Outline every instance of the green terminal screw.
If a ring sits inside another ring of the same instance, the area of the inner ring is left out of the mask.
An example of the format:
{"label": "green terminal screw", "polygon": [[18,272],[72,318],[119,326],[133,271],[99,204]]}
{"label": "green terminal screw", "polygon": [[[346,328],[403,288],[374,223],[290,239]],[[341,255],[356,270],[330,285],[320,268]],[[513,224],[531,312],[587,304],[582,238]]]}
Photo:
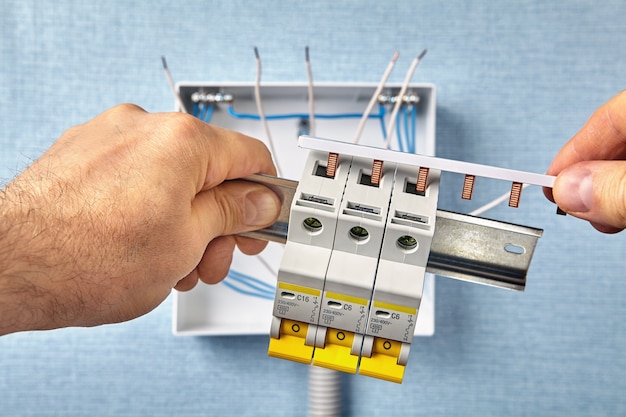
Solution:
{"label": "green terminal screw", "polygon": [[360,226],[354,226],[349,230],[350,237],[358,241],[362,241],[367,239],[369,236],[369,232],[364,228]]}
{"label": "green terminal screw", "polygon": [[403,235],[397,239],[397,245],[402,249],[407,250],[411,250],[416,248],[418,243],[417,244],[417,240],[413,237],[409,235]]}
{"label": "green terminal screw", "polygon": [[322,226],[322,224],[317,218],[309,217],[303,220],[303,226],[308,230],[312,232],[316,232],[321,230]]}

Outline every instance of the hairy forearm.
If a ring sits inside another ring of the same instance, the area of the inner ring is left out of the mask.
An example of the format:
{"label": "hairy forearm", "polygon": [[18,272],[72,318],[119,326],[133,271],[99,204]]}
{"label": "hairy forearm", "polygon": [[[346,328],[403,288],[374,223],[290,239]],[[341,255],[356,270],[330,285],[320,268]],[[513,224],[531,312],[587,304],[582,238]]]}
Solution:
{"label": "hairy forearm", "polygon": [[83,236],[94,232],[94,227],[90,227],[81,214],[84,210],[75,203],[76,190],[69,190],[62,180],[30,168],[0,192],[0,334],[29,330],[39,330],[55,328],[76,324],[82,302],[81,288],[78,283],[81,273],[85,268],[78,259],[81,253],[92,251],[93,247],[77,247],[90,241]]}
{"label": "hairy forearm", "polygon": [[31,195],[25,190],[18,191],[19,183],[13,183],[0,192],[0,334],[45,327],[47,305],[49,301],[48,292],[40,283],[45,281],[45,268],[42,251],[41,243],[42,235],[46,233],[36,223],[34,213],[38,208],[27,205],[33,200]]}
{"label": "hairy forearm", "polygon": [[[115,243],[122,239],[124,227],[114,230],[106,225],[106,218],[120,220],[124,217],[115,212],[115,199],[87,193],[82,189],[80,175],[70,175],[71,181],[42,170],[40,160],[8,185],[0,195],[0,303],[0,334],[29,330],[40,330],[71,326],[88,326],[101,323],[111,306],[107,297],[118,292],[115,288],[107,287],[109,275],[116,275],[116,268],[131,256],[120,249]],[[109,317],[106,321],[120,321],[114,317]]]}

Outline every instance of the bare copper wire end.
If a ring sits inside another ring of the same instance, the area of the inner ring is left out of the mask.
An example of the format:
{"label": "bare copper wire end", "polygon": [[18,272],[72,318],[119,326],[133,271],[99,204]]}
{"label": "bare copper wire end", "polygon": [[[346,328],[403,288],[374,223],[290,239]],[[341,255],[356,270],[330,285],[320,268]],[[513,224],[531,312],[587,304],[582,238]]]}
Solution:
{"label": "bare copper wire end", "polygon": [[521,197],[521,193],[523,184],[519,182],[513,182],[510,195],[509,202],[509,206],[515,208],[519,207],[519,202]]}
{"label": "bare copper wire end", "polygon": [[425,193],[428,184],[428,180],[429,168],[424,167],[420,167],[418,173],[418,175],[416,185],[416,191],[419,193]]}
{"label": "bare copper wire end", "polygon": [[465,177],[463,186],[462,197],[464,199],[469,200],[472,198],[475,179],[475,176],[473,175],[466,174]]}
{"label": "bare copper wire end", "polygon": [[383,161],[379,160],[374,160],[372,168],[372,173],[370,182],[374,185],[379,185],[382,175]]}
{"label": "bare copper wire end", "polygon": [[326,169],[326,176],[330,178],[334,178],[335,176],[338,163],[338,160],[339,154],[330,152],[328,156],[327,164]]}

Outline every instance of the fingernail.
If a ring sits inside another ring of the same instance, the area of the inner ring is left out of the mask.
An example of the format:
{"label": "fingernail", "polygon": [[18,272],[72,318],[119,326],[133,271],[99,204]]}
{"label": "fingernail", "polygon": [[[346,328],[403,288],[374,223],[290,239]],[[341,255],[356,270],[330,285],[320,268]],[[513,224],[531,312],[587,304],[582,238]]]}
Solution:
{"label": "fingernail", "polygon": [[573,169],[563,171],[558,178],[558,188],[555,188],[557,204],[564,210],[570,212],[576,212],[583,213],[588,211],[592,208],[593,202],[593,179],[591,171],[587,169]]}
{"label": "fingernail", "polygon": [[278,199],[274,193],[268,190],[269,191],[253,191],[247,194],[245,198],[244,207],[245,223],[250,226],[262,226],[270,223],[278,216],[280,208],[280,204]]}

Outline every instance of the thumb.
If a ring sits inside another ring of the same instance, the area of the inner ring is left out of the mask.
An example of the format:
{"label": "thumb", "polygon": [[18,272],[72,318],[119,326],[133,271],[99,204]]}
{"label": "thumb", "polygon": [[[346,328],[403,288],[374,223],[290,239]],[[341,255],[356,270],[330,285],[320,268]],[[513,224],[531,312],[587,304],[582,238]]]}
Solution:
{"label": "thumb", "polygon": [[626,161],[585,161],[573,165],[563,170],[556,179],[553,190],[554,200],[561,209],[574,216],[590,221],[595,228],[603,232],[614,233],[626,228]]}
{"label": "thumb", "polygon": [[281,202],[278,196],[268,188],[260,184],[256,184],[246,181],[227,181],[218,186],[202,192],[195,197],[194,208],[201,230],[206,232],[205,236],[211,239],[218,236],[236,234],[259,229],[269,226],[277,219],[281,208]]}

